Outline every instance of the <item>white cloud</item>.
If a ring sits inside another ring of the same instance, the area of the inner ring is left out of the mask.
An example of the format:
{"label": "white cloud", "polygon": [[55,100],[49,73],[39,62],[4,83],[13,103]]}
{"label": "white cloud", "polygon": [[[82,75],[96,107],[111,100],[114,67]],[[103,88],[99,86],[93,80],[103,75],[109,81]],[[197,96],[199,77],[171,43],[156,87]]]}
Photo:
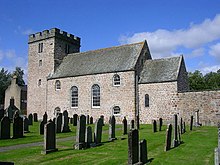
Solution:
{"label": "white cloud", "polygon": [[31,29],[27,29],[23,31],[22,30],[22,34],[27,35],[34,34],[35,32],[35,31]]}
{"label": "white cloud", "polygon": [[220,43],[217,43],[217,44],[210,46],[210,49],[209,54],[220,59]]}
{"label": "white cloud", "polygon": [[0,52],[0,63],[1,61],[4,57],[3,51],[1,49]]}
{"label": "white cloud", "polygon": [[5,53],[7,58],[10,59],[14,59],[16,57],[15,50],[9,50]]}
{"label": "white cloud", "polygon": [[213,66],[209,66],[202,68],[201,67],[201,72],[204,74],[211,72],[218,72],[216,71],[220,69],[220,65],[215,65]]}
{"label": "white cloud", "polygon": [[204,44],[220,39],[220,14],[217,14],[213,20],[209,19],[205,19],[201,24],[195,24],[191,23],[189,27],[190,28],[185,29],[171,30],[171,31],[163,29],[160,29],[153,32],[146,32],[136,33],[131,36],[126,35],[122,35],[119,39],[119,42],[122,44],[132,43],[139,42],[145,40],[147,40],[149,44],[150,49],[153,56],[157,58],[171,55],[173,53],[180,47],[195,49],[195,52],[192,52],[196,55],[198,55],[200,50],[201,54],[202,54],[202,49],[199,50],[198,48],[203,46]]}

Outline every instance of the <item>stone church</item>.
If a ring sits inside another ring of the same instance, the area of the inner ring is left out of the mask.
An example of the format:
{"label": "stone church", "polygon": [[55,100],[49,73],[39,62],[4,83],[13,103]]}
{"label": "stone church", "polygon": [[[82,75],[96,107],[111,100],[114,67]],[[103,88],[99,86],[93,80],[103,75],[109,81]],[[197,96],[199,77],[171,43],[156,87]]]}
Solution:
{"label": "stone church", "polygon": [[[84,52],[80,52],[80,38],[56,28],[29,35],[28,74],[28,92],[27,109],[28,113],[38,113],[40,119],[46,111],[49,118],[53,118],[60,112],[67,110],[70,117],[74,114],[79,114],[89,115],[96,119],[102,115],[105,115],[105,122],[108,121],[109,116],[114,115],[119,124],[125,116],[130,121],[139,119],[140,123],[151,123],[152,119],[157,119],[162,118],[166,121],[170,121],[175,113],[188,120],[192,114],[201,107],[201,121],[206,124],[215,123],[217,114],[220,109],[216,106],[212,107],[216,113],[209,112],[213,115],[209,118],[206,117],[210,107],[202,108],[200,101],[198,104],[191,101],[190,97],[195,98],[204,95],[194,92],[190,94],[187,78],[187,74],[183,56],[159,59],[153,59],[146,41],[138,43],[124,45],[101,49]],[[219,92],[212,94],[219,96]],[[191,104],[194,105],[191,109]],[[208,93],[207,98],[210,97]]]}

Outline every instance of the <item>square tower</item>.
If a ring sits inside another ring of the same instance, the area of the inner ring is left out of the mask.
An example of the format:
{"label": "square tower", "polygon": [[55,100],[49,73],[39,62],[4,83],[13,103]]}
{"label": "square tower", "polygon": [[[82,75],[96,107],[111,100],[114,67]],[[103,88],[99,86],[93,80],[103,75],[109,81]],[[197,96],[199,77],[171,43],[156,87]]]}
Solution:
{"label": "square tower", "polygon": [[29,44],[28,63],[28,82],[27,105],[27,114],[32,113],[38,113],[40,119],[47,110],[46,104],[47,102],[47,77],[54,72],[59,65],[62,61],[64,57],[71,53],[76,53],[80,51],[80,38],[56,28],[52,28],[54,29],[46,30],[33,34],[29,35],[29,39],[28,44]]}

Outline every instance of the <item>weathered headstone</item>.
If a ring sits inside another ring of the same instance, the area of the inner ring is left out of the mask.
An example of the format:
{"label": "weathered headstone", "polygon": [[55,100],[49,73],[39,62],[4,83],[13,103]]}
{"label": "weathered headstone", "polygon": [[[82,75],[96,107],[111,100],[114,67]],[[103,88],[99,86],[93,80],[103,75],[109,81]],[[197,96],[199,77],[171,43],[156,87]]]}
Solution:
{"label": "weathered headstone", "polygon": [[90,148],[91,143],[93,142],[92,139],[92,130],[91,126],[87,126],[86,131],[85,138],[86,148]]}
{"label": "weathered headstone", "polygon": [[100,118],[96,121],[95,126],[94,137],[94,141],[96,145],[100,145],[101,144],[102,136],[102,132],[103,120],[104,119]]}
{"label": "weathered headstone", "polygon": [[10,139],[10,121],[9,117],[5,116],[0,120],[0,139]]}
{"label": "weathered headstone", "polygon": [[47,120],[48,116],[46,112],[45,113],[43,116],[43,122],[44,120],[47,124]]}
{"label": "weathered headstone", "polygon": [[58,149],[56,147],[56,138],[55,123],[53,121],[49,120],[48,123],[47,122],[44,126],[44,151],[43,149],[42,153],[45,154],[52,152],[58,151]]}
{"label": "weathered headstone", "polygon": [[24,121],[24,133],[26,133],[30,132],[29,129],[29,120],[25,115],[24,119],[23,123]]}
{"label": "weathered headstone", "polygon": [[40,124],[40,134],[44,134],[44,126],[47,122],[47,113],[45,112],[44,116],[43,114],[43,119],[41,123]]}
{"label": "weathered headstone", "polygon": [[112,141],[116,139],[115,134],[115,123],[116,123],[114,115],[110,117],[109,122],[109,141]]}
{"label": "weathered headstone", "polygon": [[89,125],[90,123],[90,119],[89,115],[87,115],[86,120],[86,124]]}
{"label": "weathered headstone", "polygon": [[193,123],[193,116],[191,116],[190,123],[190,131],[192,131]]}
{"label": "weathered headstone", "polygon": [[181,117],[180,120],[180,133],[183,134],[183,122]]}
{"label": "weathered headstone", "polygon": [[62,125],[62,113],[59,113],[57,116],[55,122],[56,120],[55,124],[56,122],[56,133],[61,133]]}
{"label": "weathered headstone", "polygon": [[104,125],[104,116],[102,114],[100,117],[102,119],[103,127]]}
{"label": "weathered headstone", "polygon": [[127,134],[127,121],[125,116],[122,122],[122,134],[125,135]]}
{"label": "weathered headstone", "polygon": [[172,126],[173,125],[169,124],[167,129],[166,132],[166,136],[165,149],[163,150],[167,151],[171,149],[171,144],[172,130]]}
{"label": "weathered headstone", "polygon": [[128,134],[128,165],[132,165],[136,163],[138,163],[139,159],[139,146],[138,148],[139,139],[138,130],[136,129],[131,129]]}
{"label": "weathered headstone", "polygon": [[159,118],[159,131],[161,131],[162,130],[163,120],[162,118]]}
{"label": "weathered headstone", "polygon": [[90,120],[90,124],[93,124],[93,117],[91,115]]}
{"label": "weathered headstone", "polygon": [[63,112],[63,119],[62,126],[62,130],[63,134],[65,132],[70,132],[70,129],[68,123],[69,123],[68,120],[69,122],[68,113],[66,110]]}
{"label": "weathered headstone", "polygon": [[173,146],[176,147],[177,147],[179,143],[178,142],[178,128],[177,124],[178,126],[177,118],[177,114],[174,114],[174,135]]}
{"label": "weathered headstone", "polygon": [[154,133],[157,132],[157,125],[156,120],[153,120],[152,123],[152,128]]}
{"label": "weathered headstone", "polygon": [[198,126],[196,127],[201,126],[201,123],[199,121],[199,110],[196,110],[195,113],[195,126]]}
{"label": "weathered headstone", "polygon": [[33,115],[31,114],[28,115],[29,125],[33,125]]}
{"label": "weathered headstone", "polygon": [[86,124],[86,116],[84,115],[80,115],[78,120],[77,127],[76,136],[76,140],[75,149],[79,149],[78,150],[85,148],[85,140]]}
{"label": "weathered headstone", "polygon": [[34,122],[38,122],[38,117],[37,113],[33,113]]}
{"label": "weathered headstone", "polygon": [[4,109],[0,109],[0,122],[1,120],[4,116]]}
{"label": "weathered headstone", "polygon": [[15,112],[17,112],[19,115],[19,110],[15,105],[14,103],[15,101],[13,97],[10,99],[10,104],[5,110],[6,115],[9,117],[11,121],[13,120]]}
{"label": "weathered headstone", "polygon": [[73,126],[77,126],[78,119],[78,115],[76,114],[74,114],[73,117]]}
{"label": "weathered headstone", "polygon": [[134,129],[134,120],[131,120],[131,122],[130,129]]}
{"label": "weathered headstone", "polygon": [[183,121],[183,133],[187,132],[186,131],[185,121],[184,123]]}
{"label": "weathered headstone", "polygon": [[15,112],[13,120],[13,138],[22,138],[24,133],[24,129],[23,118],[21,117]]}
{"label": "weathered headstone", "polygon": [[139,141],[139,162],[143,164],[146,164],[148,160],[147,151],[147,142],[144,138],[144,140]]}

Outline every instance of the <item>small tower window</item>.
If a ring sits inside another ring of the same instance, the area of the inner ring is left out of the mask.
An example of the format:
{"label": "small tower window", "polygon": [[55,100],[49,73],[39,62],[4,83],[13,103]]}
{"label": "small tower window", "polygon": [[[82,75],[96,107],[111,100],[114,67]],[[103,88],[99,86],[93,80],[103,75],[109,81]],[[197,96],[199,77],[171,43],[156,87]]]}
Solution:
{"label": "small tower window", "polygon": [[61,83],[58,79],[55,83],[55,88],[56,90],[60,90],[61,88]]}
{"label": "small tower window", "polygon": [[100,89],[99,85],[95,84],[92,86],[92,107],[95,108],[99,108],[100,106]]}
{"label": "small tower window", "polygon": [[39,79],[38,82],[38,86],[41,86],[41,79]]}
{"label": "small tower window", "polygon": [[39,60],[39,66],[42,66],[42,60]]}
{"label": "small tower window", "polygon": [[120,115],[120,107],[118,106],[114,106],[113,109],[113,115],[117,115],[115,116]]}
{"label": "small tower window", "polygon": [[70,48],[68,44],[66,44],[65,49],[65,53],[68,54],[69,54],[70,50]]}
{"label": "small tower window", "polygon": [[71,107],[76,108],[78,107],[78,88],[75,86],[74,85],[71,89]]}
{"label": "small tower window", "polygon": [[145,107],[149,107],[149,95],[147,94],[145,94]]}
{"label": "small tower window", "polygon": [[43,51],[43,43],[39,43],[38,48],[38,53],[44,52]]}
{"label": "small tower window", "polygon": [[120,86],[120,76],[117,74],[116,73],[113,77],[113,85],[116,86]]}

